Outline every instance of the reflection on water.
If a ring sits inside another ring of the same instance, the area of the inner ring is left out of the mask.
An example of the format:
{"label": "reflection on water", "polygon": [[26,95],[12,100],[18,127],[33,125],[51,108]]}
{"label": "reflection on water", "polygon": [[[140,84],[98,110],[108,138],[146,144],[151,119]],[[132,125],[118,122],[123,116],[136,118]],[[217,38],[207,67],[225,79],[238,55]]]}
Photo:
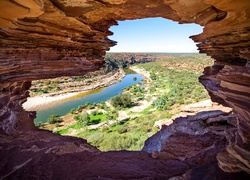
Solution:
{"label": "reflection on water", "polygon": [[46,105],[37,111],[37,117],[34,122],[46,122],[49,116],[52,114],[64,115],[69,112],[72,108],[76,108],[80,105],[84,105],[86,102],[93,103],[99,103],[107,100],[114,96],[115,96],[122,92],[122,88],[123,89],[131,85],[139,83],[143,78],[141,75],[137,74],[127,74],[122,80],[122,81],[107,87],[99,89],[81,93],[78,94],[69,98],[65,99],[64,100],[51,103],[48,105]]}

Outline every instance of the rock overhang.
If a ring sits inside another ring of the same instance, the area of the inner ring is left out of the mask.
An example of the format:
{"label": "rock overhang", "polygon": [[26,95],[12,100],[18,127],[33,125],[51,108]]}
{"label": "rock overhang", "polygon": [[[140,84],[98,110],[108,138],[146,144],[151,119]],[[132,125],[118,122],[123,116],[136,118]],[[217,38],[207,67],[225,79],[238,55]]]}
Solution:
{"label": "rock overhang", "polygon": [[117,20],[128,20],[152,17],[161,17],[182,23],[195,23],[204,26],[203,33],[191,37],[198,45],[200,52],[208,54],[218,60],[242,60],[248,52],[249,42],[249,32],[248,19],[249,13],[246,9],[250,6],[247,2],[243,1],[235,3],[231,1],[219,2],[210,0],[178,1],[167,0],[149,1],[126,0],[116,1],[101,0],[97,1],[85,0],[87,1],[51,0],[37,1],[29,0],[24,2],[16,0],[12,1],[5,0],[0,4],[1,11],[0,16],[1,66],[0,81],[6,81],[11,80],[15,81],[19,78],[38,79],[47,78],[65,75],[81,75],[90,71],[94,71],[103,66],[103,58],[107,50],[117,43],[106,37],[113,34],[109,30],[110,26],[117,25]]}

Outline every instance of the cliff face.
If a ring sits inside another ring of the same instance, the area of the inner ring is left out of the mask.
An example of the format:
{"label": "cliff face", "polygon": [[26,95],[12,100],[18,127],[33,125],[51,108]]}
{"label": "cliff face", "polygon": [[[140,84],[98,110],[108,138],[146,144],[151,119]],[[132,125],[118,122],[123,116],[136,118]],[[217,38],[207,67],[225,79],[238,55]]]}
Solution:
{"label": "cliff face", "polygon": [[[37,1],[31,0],[22,1],[18,0],[3,0],[0,5],[0,108],[1,154],[8,154],[8,146],[12,148],[12,154],[19,158],[24,151],[29,152],[29,148],[39,140],[40,136],[35,136],[36,140],[27,138],[31,134],[39,132],[32,123],[35,116],[35,112],[25,112],[21,105],[28,96],[31,80],[63,76],[82,75],[88,72],[98,70],[104,63],[103,58],[105,51],[117,43],[106,38],[113,33],[108,30],[110,26],[117,24],[117,20],[128,20],[151,17],[161,17],[183,23],[196,23],[204,26],[203,33],[190,37],[196,42],[200,52],[212,56],[215,60],[214,66],[206,68],[200,81],[207,89],[213,101],[232,107],[237,117],[235,126],[225,131],[226,143],[220,140],[227,147],[216,156],[220,167],[227,172],[234,172],[245,171],[250,173],[250,109],[250,64],[250,3],[245,0],[234,1],[230,0],[194,0],[190,1],[182,0],[160,0],[154,1],[146,0],[142,1],[136,0],[100,0],[96,1],[88,0],[41,0]],[[1,162],[2,169],[0,174],[4,177],[27,172],[26,166],[30,162],[39,166],[34,160],[30,159],[31,155],[26,155],[22,160],[18,161],[11,159]],[[39,150],[47,146],[51,139],[46,133],[45,143],[39,144]],[[71,155],[75,157],[74,152],[80,152],[74,148],[69,148]],[[57,160],[52,162],[60,162],[53,153],[48,155]],[[187,167],[183,165],[183,171],[176,174],[183,174]],[[177,137],[182,137],[181,129]],[[59,137],[66,142],[70,140]],[[120,153],[121,156],[126,156],[126,153]],[[147,171],[150,175],[152,169]],[[142,155],[148,161],[153,162]],[[24,145],[20,145],[21,140]],[[40,161],[40,166],[44,165]],[[214,140],[210,137],[209,141]]]}

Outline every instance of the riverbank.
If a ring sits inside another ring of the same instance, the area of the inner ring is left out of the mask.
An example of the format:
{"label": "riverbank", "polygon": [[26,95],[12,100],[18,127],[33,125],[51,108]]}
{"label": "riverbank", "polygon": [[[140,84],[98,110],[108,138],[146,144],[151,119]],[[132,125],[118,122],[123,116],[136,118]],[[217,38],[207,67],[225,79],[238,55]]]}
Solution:
{"label": "riverbank", "polygon": [[147,71],[143,69],[136,66],[130,66],[129,68],[138,74],[139,74],[150,80],[151,80],[150,75],[151,74]]}
{"label": "riverbank", "polygon": [[73,97],[78,95],[78,94],[93,90],[99,89],[100,88],[109,86],[118,82],[122,80],[122,79],[125,75],[124,71],[122,69],[118,69],[120,70],[116,72],[111,72],[105,75],[101,75],[98,79],[99,80],[88,82],[88,84],[87,85],[83,85],[86,83],[78,83],[78,87],[67,89],[69,88],[66,88],[62,91],[55,92],[31,97],[30,96],[27,100],[23,105],[24,110],[35,110],[42,106],[59,101],[66,100]]}
{"label": "riverbank", "polygon": [[74,93],[67,93],[54,96],[49,95],[41,95],[33,97],[29,97],[25,103],[23,104],[23,108],[26,110],[34,110],[38,108],[40,107],[38,106],[43,106],[49,104],[53,102],[65,100],[72,97],[72,96],[76,96],[78,93],[76,92],[72,92]]}

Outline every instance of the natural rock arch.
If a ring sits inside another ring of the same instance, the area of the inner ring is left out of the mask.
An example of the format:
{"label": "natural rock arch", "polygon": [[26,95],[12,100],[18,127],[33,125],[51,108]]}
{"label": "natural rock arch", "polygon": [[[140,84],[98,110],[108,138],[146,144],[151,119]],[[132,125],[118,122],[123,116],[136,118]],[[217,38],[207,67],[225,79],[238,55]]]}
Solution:
{"label": "natural rock arch", "polygon": [[[21,105],[28,96],[31,80],[49,78],[61,76],[82,75],[90,71],[94,71],[103,66],[105,52],[116,43],[106,38],[112,34],[108,29],[117,23],[116,20],[125,20],[152,17],[161,17],[183,23],[195,23],[205,26],[202,34],[190,37],[198,44],[199,51],[213,57],[215,61],[214,66],[206,68],[200,82],[207,88],[212,100],[232,107],[237,115],[237,128],[230,130],[227,134],[228,145],[227,152],[218,155],[220,167],[225,171],[232,172],[245,171],[250,173],[250,153],[249,149],[250,145],[250,70],[249,66],[250,54],[250,26],[250,11],[250,2],[242,0],[235,1],[229,0],[195,0],[191,1],[181,0],[158,0],[154,1],[146,0],[142,1],[136,0],[100,0],[96,1],[88,0],[83,1],[77,0],[43,0],[35,1],[3,0],[0,5],[0,42],[0,113],[1,133],[5,143],[14,142],[28,134],[35,134],[39,132],[33,124],[34,113],[24,111]],[[69,150],[79,152],[85,151],[72,145]],[[47,132],[41,140],[52,137]],[[91,148],[91,152],[99,153]],[[49,146],[45,144],[41,146]]]}

